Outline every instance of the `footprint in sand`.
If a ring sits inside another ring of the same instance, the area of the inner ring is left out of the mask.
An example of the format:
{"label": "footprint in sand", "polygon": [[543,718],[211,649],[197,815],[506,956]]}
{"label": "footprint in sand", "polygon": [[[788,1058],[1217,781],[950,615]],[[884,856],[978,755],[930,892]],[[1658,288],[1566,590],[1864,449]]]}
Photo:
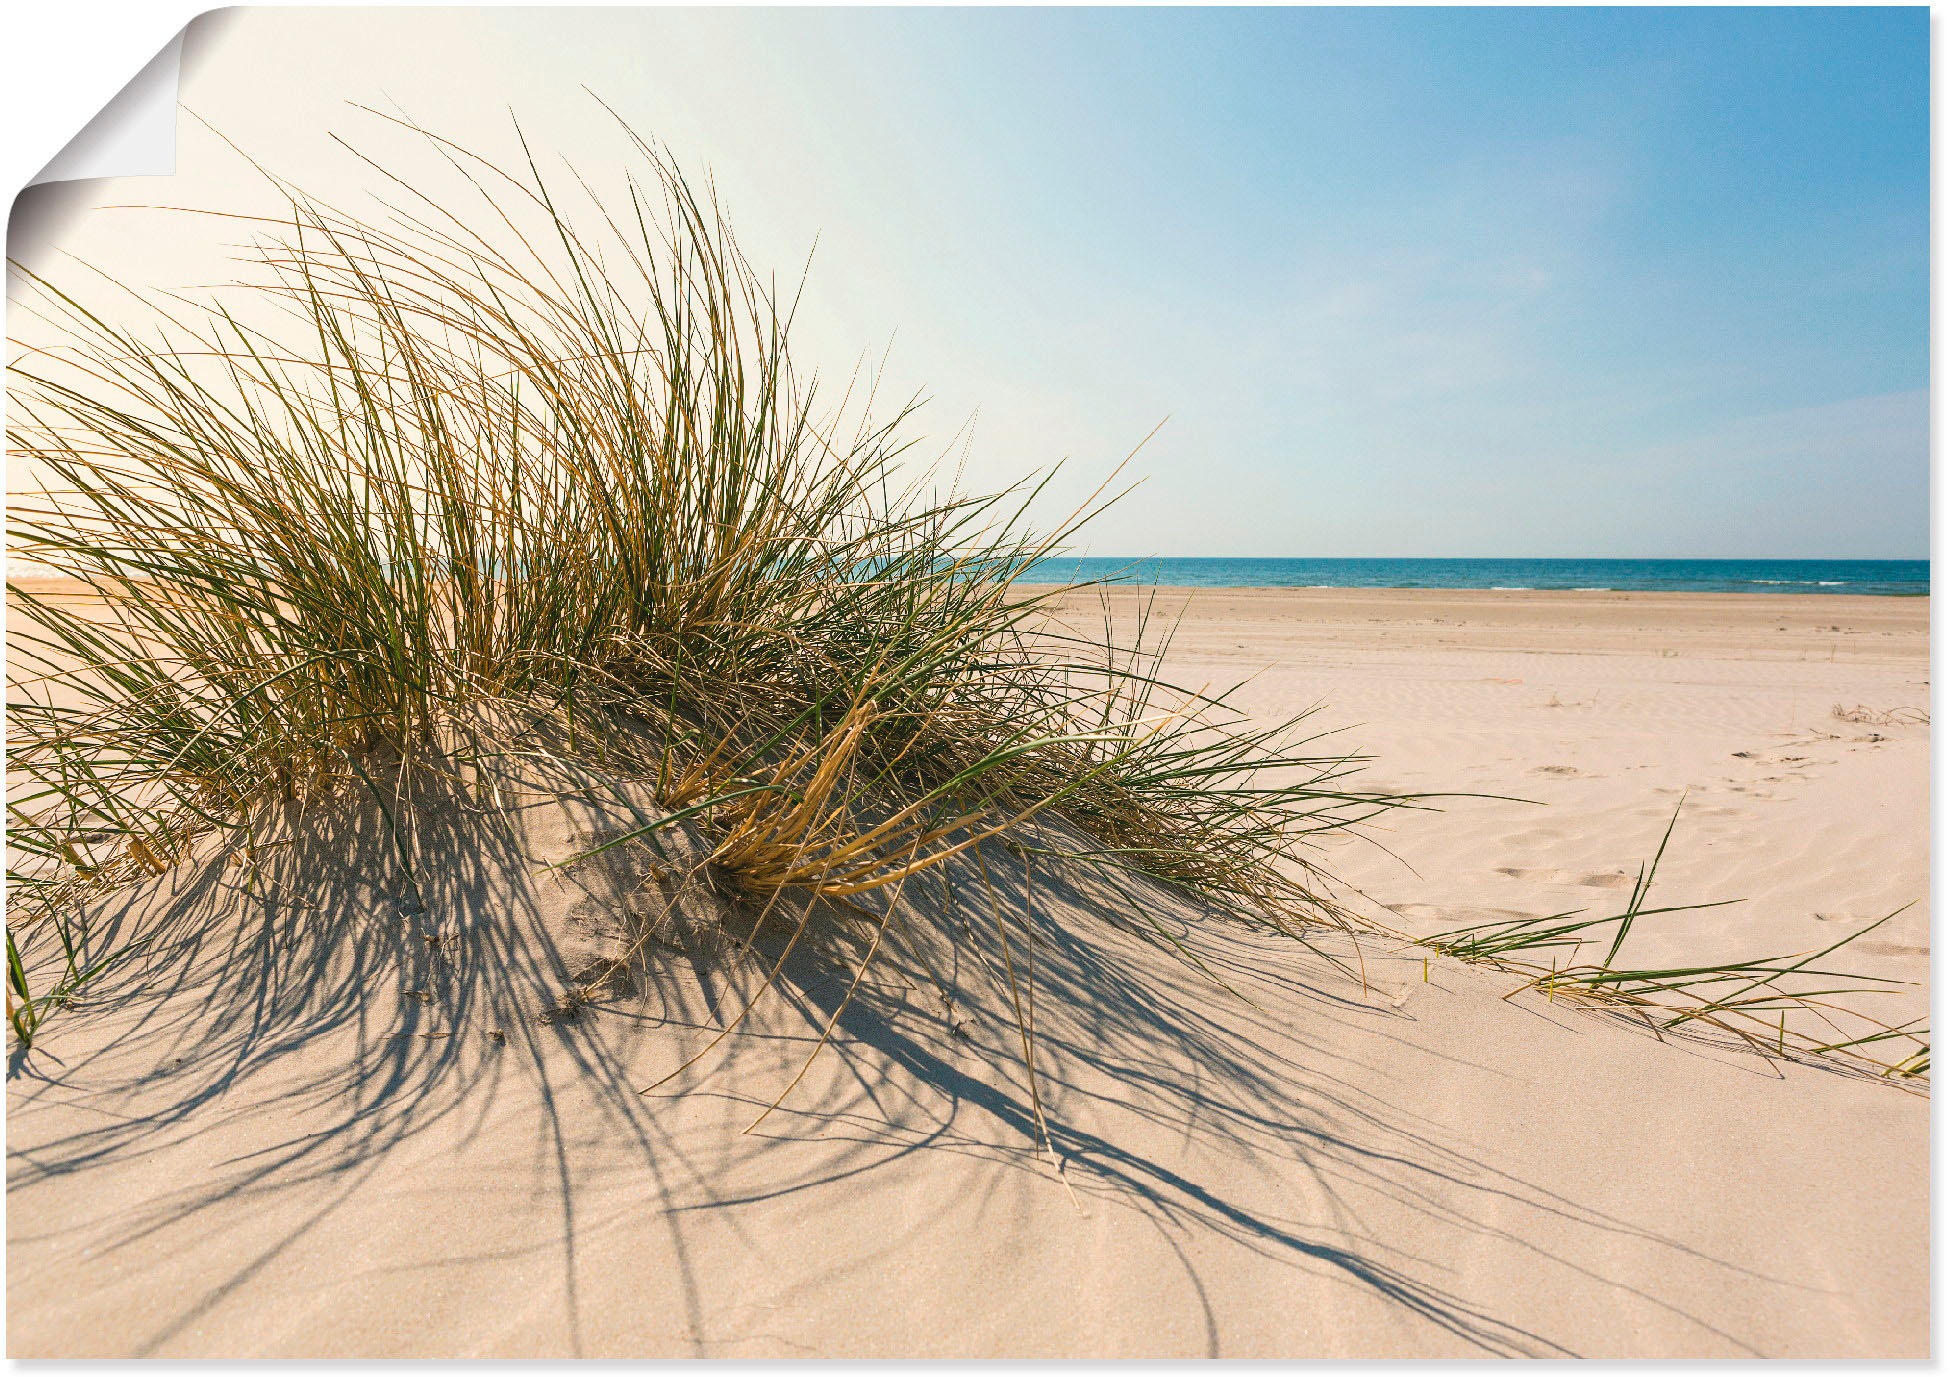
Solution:
{"label": "footprint in sand", "polygon": [[1929,955],[1929,948],[1924,946],[1885,941],[1867,940],[1854,944],[1854,948],[1869,954],[1912,957]]}
{"label": "footprint in sand", "polygon": [[1533,919],[1544,915],[1526,911],[1488,907],[1447,906],[1413,902],[1381,905],[1400,916],[1413,921],[1440,922],[1450,926],[1461,926],[1518,919]]}
{"label": "footprint in sand", "polygon": [[1574,767],[1567,765],[1540,765],[1533,768],[1527,773],[1551,775],[1565,777],[1586,777],[1584,772]]}
{"label": "footprint in sand", "polygon": [[1495,867],[1493,872],[1527,882],[1609,889],[1627,888],[1633,884],[1633,877],[1623,872],[1583,872],[1556,868]]}
{"label": "footprint in sand", "polygon": [[[1686,818],[1697,820],[1720,818],[1747,817],[1753,815],[1743,808],[1728,806],[1707,806],[1691,801],[1687,807]],[[1671,819],[1674,815],[1672,807],[1637,807],[1633,812],[1634,817],[1644,819]],[[1656,791],[1679,793],[1678,791]]]}

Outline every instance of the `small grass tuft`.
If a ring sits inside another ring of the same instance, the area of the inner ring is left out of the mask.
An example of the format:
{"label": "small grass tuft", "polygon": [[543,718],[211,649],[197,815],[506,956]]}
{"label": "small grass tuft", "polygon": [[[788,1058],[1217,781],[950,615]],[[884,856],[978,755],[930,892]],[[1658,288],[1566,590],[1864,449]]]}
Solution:
{"label": "small grass tuft", "polygon": [[134,943],[91,957],[80,948],[71,924],[53,912],[44,918],[44,926],[53,932],[61,950],[62,962],[59,974],[43,993],[36,996],[11,923],[6,934],[7,983],[6,1016],[20,1050],[31,1051],[41,1025],[56,1011],[74,1004],[89,983],[119,962],[134,954],[138,947]]}
{"label": "small grass tuft", "polygon": [[[1881,992],[1903,981],[1833,969],[1817,964],[1898,915],[1902,908],[1820,949],[1795,955],[1672,968],[1644,968],[1620,964],[1620,955],[1636,920],[1653,915],[1718,908],[1736,900],[1650,908],[1648,898],[1683,805],[1678,805],[1651,860],[1641,867],[1627,904],[1619,914],[1595,917],[1573,912],[1472,925],[1418,939],[1423,946],[1466,962],[1522,975],[1525,981],[1506,998],[1530,991],[1627,1014],[1658,1032],[1715,1030],[1764,1055],[1838,1058],[1899,1080],[1921,1078],[1929,1071],[1929,1032],[1917,1024],[1890,1026],[1839,1001]],[[1605,943],[1605,955],[1596,960],[1577,959],[1588,943]],[[1895,1060],[1886,1060],[1891,1047],[1910,1048]]]}

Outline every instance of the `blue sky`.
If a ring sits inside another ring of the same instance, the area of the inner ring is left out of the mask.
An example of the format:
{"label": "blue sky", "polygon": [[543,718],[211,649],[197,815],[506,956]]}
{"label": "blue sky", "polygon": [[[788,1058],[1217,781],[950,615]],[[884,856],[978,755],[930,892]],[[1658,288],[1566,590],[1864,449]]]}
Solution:
{"label": "blue sky", "polygon": [[[590,167],[617,152],[581,89],[587,85],[697,168],[710,168],[753,259],[792,274],[819,234],[801,344],[831,369],[894,341],[883,391],[926,390],[925,428],[944,445],[975,414],[970,481],[997,484],[1069,457],[1054,503],[1081,496],[1164,416],[1172,419],[1133,464],[1147,483],[1102,518],[1085,544],[1093,554],[1911,557],[1927,550],[1928,134],[1927,10],[1919,9],[457,10],[244,10],[185,83],[186,103],[315,187],[345,167],[323,131],[360,132],[343,101],[396,101],[426,124],[496,148],[513,108],[538,142]],[[216,150],[186,125],[179,181],[191,187]]]}
{"label": "blue sky", "polygon": [[[934,117],[905,123],[959,279],[995,277],[984,297],[1018,302],[969,328],[1046,334],[1052,377],[1088,375],[1081,392],[1115,391],[1128,368],[1173,421],[1146,460],[1156,489],[1106,521],[1116,545],[1181,553],[1917,554],[1925,550],[1927,273],[1925,16],[1920,10],[1262,10],[904,16],[885,20],[852,64],[869,85],[901,72],[890,102]],[[935,279],[932,253],[909,267],[930,312],[954,313],[958,288]],[[988,222],[980,239],[954,227]]]}

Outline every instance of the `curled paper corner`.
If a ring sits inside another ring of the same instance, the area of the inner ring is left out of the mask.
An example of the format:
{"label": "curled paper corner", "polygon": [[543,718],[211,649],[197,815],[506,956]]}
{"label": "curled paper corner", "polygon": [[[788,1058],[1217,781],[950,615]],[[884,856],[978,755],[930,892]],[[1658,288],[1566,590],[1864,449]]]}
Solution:
{"label": "curled paper corner", "polygon": [[14,197],[6,228],[6,253],[10,263],[33,269],[57,246],[67,225],[94,201],[93,183],[106,178],[172,176],[176,169],[179,93],[186,69],[208,54],[234,9],[221,8],[200,13],[174,35],[60,151]]}
{"label": "curled paper corner", "polygon": [[51,183],[113,177],[166,176],[175,172],[177,101],[187,27],[181,30],[27,183],[30,188]]}

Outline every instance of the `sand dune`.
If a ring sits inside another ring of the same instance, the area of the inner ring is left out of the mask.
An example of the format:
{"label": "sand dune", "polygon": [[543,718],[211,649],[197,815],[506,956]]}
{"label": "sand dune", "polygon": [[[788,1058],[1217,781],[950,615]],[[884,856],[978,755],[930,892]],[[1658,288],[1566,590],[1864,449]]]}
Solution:
{"label": "sand dune", "polygon": [[[897,947],[836,1018],[865,919],[784,960],[777,994],[707,1052],[785,938],[768,928],[745,967],[675,934],[568,1018],[558,1000],[616,940],[606,917],[643,876],[618,853],[548,873],[625,819],[618,806],[534,804],[504,830],[455,805],[427,809],[416,829],[422,899],[400,887],[380,819],[354,807],[300,826],[253,871],[210,858],[116,899],[110,917],[150,945],[10,1076],[8,1342],[10,1356],[1462,1356],[1925,1356],[1928,1102],[1884,1083],[1646,1033],[1597,1015],[1506,994],[1511,981],[1365,943],[1358,980],[1346,938],[1313,950],[1201,917],[1176,896],[1134,884],[1064,892],[1037,905],[1033,989],[1040,1099],[1032,1099],[977,885],[902,896],[969,924],[961,944]],[[1472,799],[1397,819],[1379,847],[1340,846],[1330,864],[1410,924],[1606,903],[1656,838],[1682,789],[1691,800],[1662,881],[1676,899],[1750,898],[1646,935],[1656,950],[1792,950],[1925,892],[1926,727],[1833,719],[1833,702],[1885,712],[1926,702],[1923,602],[1279,593],[1196,597],[1173,667],[1194,680],[1272,663],[1249,693],[1258,710],[1319,698],[1389,787],[1524,795],[1546,806]],[[1882,928],[1865,967],[1923,980],[1927,919],[1920,909]],[[1157,927],[1196,953],[1231,995],[1147,936]],[[700,1050],[696,1067],[640,1095]],[[1036,1148],[1040,1107],[1055,1154]]]}

